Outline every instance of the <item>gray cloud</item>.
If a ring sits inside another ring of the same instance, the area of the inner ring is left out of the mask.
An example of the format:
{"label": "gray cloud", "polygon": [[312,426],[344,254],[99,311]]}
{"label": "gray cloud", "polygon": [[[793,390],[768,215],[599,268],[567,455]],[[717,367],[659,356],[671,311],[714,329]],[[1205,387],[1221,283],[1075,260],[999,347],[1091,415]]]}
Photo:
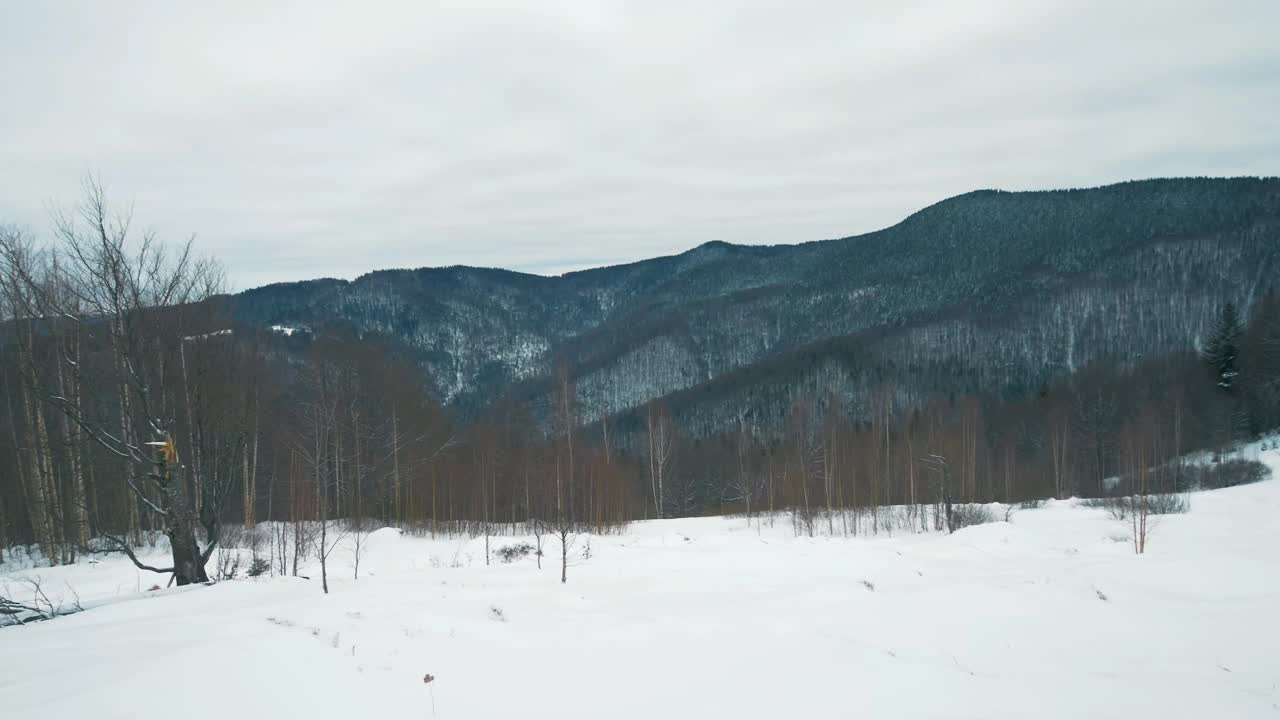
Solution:
{"label": "gray cloud", "polygon": [[463,263],[549,273],[679,251],[711,239],[748,243],[796,242],[872,231],[949,195],[984,186],[1018,189],[1089,185],[1147,176],[1275,174],[1280,170],[1280,3],[1068,0],[965,2],[601,2],[549,0],[539,3],[218,3],[196,9],[172,3],[11,3],[0,11],[0,92],[10,105],[0,116],[0,218],[44,231],[50,202],[73,203],[83,173],[94,172],[164,238],[193,233],[226,263],[237,287],[320,276],[353,277],[370,269]]}

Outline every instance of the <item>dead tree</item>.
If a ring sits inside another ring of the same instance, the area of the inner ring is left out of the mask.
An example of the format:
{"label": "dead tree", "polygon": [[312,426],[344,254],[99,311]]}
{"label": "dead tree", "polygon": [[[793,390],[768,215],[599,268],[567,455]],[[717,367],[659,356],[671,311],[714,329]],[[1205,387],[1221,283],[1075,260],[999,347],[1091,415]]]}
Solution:
{"label": "dead tree", "polygon": [[19,583],[26,586],[32,599],[28,602],[17,600],[14,591],[7,583],[0,589],[0,628],[9,625],[20,625],[46,620],[79,612],[84,610],[78,597],[68,584],[68,589],[74,599],[69,603],[62,599],[52,600],[43,587],[41,578],[37,577],[19,578]]}

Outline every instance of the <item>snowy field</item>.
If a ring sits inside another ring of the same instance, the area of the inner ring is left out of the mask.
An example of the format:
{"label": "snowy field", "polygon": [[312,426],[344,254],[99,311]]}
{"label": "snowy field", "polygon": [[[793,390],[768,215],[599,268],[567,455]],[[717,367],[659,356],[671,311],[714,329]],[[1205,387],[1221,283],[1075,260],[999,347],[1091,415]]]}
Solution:
{"label": "snowy field", "polygon": [[[758,528],[744,519],[687,519],[634,524],[624,535],[590,538],[590,557],[575,553],[565,586],[550,554],[539,571],[533,558],[485,567],[483,540],[426,540],[383,529],[366,539],[358,581],[351,578],[350,552],[335,550],[328,596],[321,594],[319,577],[243,580],[190,589],[146,590],[164,579],[116,559],[64,568],[8,569],[0,584],[37,575],[51,596],[73,586],[88,611],[47,622],[0,629],[0,713],[7,718],[307,718],[795,718],[1272,718],[1280,716],[1280,480],[1192,495],[1190,514],[1159,517],[1145,556],[1134,556],[1126,524],[1068,501],[1015,512],[1011,521],[968,528],[957,533],[849,539],[794,537],[785,518]],[[1276,470],[1280,453],[1266,450],[1259,457]]]}

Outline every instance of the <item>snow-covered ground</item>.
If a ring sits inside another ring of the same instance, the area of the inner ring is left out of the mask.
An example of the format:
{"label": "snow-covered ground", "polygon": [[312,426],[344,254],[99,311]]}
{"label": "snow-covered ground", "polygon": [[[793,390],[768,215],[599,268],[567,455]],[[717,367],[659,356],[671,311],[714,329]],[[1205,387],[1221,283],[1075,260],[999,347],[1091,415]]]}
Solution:
{"label": "snow-covered ground", "polygon": [[[326,597],[314,567],[311,581],[288,577],[224,582],[211,587],[147,591],[164,577],[137,572],[119,558],[66,568],[12,569],[0,583],[37,575],[51,595],[72,586],[90,610],[48,622],[0,629],[0,713],[9,718],[215,718],[238,717],[359,718],[937,718],[1247,718],[1280,716],[1280,480],[1192,495],[1190,514],[1158,518],[1145,556],[1135,556],[1124,525],[1102,511],[1060,502],[956,533],[849,539],[794,537],[787,521],[758,528],[742,519],[708,518],[639,523],[620,536],[591,537],[589,558],[575,557],[565,586],[550,556],[539,571],[532,558],[485,567],[483,540],[418,540],[384,528],[365,541],[359,580],[351,580],[350,553],[337,549]],[[1262,451],[1259,459],[1280,470],[1280,451]]]}

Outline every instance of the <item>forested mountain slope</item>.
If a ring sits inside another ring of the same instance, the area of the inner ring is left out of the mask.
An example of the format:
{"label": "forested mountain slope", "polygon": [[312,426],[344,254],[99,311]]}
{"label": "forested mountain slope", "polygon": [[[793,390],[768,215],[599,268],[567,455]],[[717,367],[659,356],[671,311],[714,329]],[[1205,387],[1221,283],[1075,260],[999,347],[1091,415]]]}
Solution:
{"label": "forested mountain slope", "polygon": [[564,358],[576,383],[581,421],[628,411],[658,397],[671,396],[682,428],[697,435],[722,430],[745,416],[763,429],[778,425],[792,398],[835,394],[857,416],[871,391],[890,375],[896,379],[894,403],[905,408],[933,394],[975,391],[1016,396],[1104,356],[1124,362],[1196,344],[1220,303],[1230,300],[1246,308],[1267,289],[1280,286],[1280,179],[1154,179],[1091,189],[1036,192],[975,191],[937,203],[880,232],[798,245],[748,246],[711,242],[682,254],[552,277],[464,267],[378,271],[351,281],[324,280],[268,286],[235,297],[237,317],[244,323],[322,328],[347,322],[358,335],[386,335],[408,346],[443,401],[465,412],[477,411],[508,392],[536,403],[549,389],[548,377],[559,358]]}

